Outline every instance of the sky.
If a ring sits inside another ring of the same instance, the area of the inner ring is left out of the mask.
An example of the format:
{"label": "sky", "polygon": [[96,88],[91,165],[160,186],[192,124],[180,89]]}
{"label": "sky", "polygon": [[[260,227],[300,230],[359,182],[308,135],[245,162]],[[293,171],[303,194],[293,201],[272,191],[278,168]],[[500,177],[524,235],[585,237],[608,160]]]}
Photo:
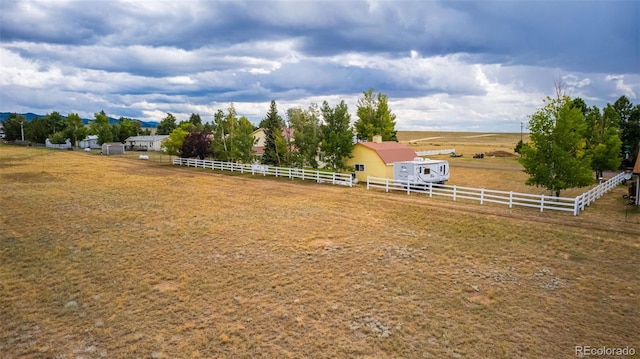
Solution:
{"label": "sky", "polygon": [[327,101],[332,107],[344,99],[355,122],[358,99],[370,88],[387,95],[390,109],[396,116],[396,130],[499,132],[519,132],[531,114],[543,106],[544,97],[555,95],[554,85],[561,83],[569,96],[582,98],[588,105],[602,107],[624,95],[636,105],[640,100],[640,0],[481,1],[337,0],[236,1],[90,0],[46,0],[24,1],[0,0],[0,112],[75,113],[86,119],[103,110],[111,117],[126,117],[158,122],[170,112],[179,120],[187,120],[193,112],[209,123],[219,108],[226,112],[232,102],[238,114],[257,124],[268,114],[270,100],[275,100],[280,114],[286,119],[286,109],[297,107],[304,108]]}

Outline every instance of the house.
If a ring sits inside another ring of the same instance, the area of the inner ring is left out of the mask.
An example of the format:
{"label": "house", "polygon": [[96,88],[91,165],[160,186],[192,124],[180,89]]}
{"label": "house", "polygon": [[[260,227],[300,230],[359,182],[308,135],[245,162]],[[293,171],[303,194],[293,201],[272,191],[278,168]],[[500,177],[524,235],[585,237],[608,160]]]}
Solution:
{"label": "house", "polygon": [[392,141],[382,141],[380,136],[374,136],[373,142],[359,142],[355,144],[352,153],[352,157],[345,161],[346,165],[354,168],[356,178],[360,181],[366,181],[367,176],[386,178],[394,178],[394,163],[400,161],[410,161],[417,157],[415,151],[403,144]]}
{"label": "house", "polygon": [[102,147],[102,150],[101,154],[108,155],[115,155],[124,154],[125,152],[125,145],[122,143],[116,142],[112,142],[114,143],[103,143],[101,149]]}
{"label": "house", "polygon": [[[252,133],[252,135],[256,141],[253,147],[253,150],[256,156],[259,157],[263,156],[266,139],[265,128],[259,128]],[[282,135],[287,142],[289,143],[294,141],[293,135],[294,129],[292,128],[284,128],[282,131]]]}
{"label": "house", "polygon": [[90,148],[95,149],[102,148],[98,144],[98,136],[96,135],[88,135],[85,139],[78,141],[78,147],[83,148]]}
{"label": "house", "polygon": [[170,136],[166,135],[148,135],[146,136],[131,136],[125,140],[125,146],[126,150],[133,151],[161,151],[161,141]]}

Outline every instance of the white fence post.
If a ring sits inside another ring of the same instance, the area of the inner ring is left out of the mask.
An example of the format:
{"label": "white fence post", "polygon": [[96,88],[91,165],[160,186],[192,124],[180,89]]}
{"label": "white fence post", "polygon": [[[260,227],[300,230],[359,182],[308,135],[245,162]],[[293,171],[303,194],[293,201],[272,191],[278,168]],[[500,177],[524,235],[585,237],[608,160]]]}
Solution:
{"label": "white fence post", "polygon": [[456,191],[457,187],[455,184],[453,187],[453,201],[456,201]]}
{"label": "white fence post", "polygon": [[370,186],[369,182],[370,176],[367,176],[367,190],[371,189],[370,188]]}
{"label": "white fence post", "polygon": [[480,198],[480,205],[483,205],[484,199],[484,188],[481,189]]}
{"label": "white fence post", "polygon": [[544,208],[544,199],[545,195],[541,195],[540,206],[540,212],[543,212]]}

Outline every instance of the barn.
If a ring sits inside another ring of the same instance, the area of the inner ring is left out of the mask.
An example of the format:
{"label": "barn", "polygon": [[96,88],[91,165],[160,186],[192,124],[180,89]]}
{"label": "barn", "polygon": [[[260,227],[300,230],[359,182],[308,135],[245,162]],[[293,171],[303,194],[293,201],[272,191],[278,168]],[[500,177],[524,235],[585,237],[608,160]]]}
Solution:
{"label": "barn", "polygon": [[105,155],[119,155],[124,154],[125,150],[125,145],[122,143],[116,142],[112,142],[114,143],[103,143],[101,147],[102,148],[102,152],[101,153]]}
{"label": "barn", "polygon": [[345,164],[350,167],[354,168],[356,177],[359,181],[366,181],[367,176],[386,178],[394,178],[394,163],[400,161],[412,161],[417,155],[415,151],[406,145],[393,141],[382,141],[380,136],[374,136],[373,141],[369,142],[359,142],[355,144],[352,153],[352,158],[346,160]]}

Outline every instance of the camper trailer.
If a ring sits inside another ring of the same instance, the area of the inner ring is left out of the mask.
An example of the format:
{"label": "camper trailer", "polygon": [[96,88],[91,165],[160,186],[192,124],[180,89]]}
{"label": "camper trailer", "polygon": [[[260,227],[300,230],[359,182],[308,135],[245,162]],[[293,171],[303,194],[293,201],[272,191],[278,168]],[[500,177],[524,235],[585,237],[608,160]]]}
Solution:
{"label": "camper trailer", "polygon": [[394,163],[394,180],[398,181],[415,183],[419,184],[434,183],[438,183],[442,184],[449,179],[449,165],[448,161],[442,160],[433,160],[421,158],[416,158],[412,161],[402,161]]}

